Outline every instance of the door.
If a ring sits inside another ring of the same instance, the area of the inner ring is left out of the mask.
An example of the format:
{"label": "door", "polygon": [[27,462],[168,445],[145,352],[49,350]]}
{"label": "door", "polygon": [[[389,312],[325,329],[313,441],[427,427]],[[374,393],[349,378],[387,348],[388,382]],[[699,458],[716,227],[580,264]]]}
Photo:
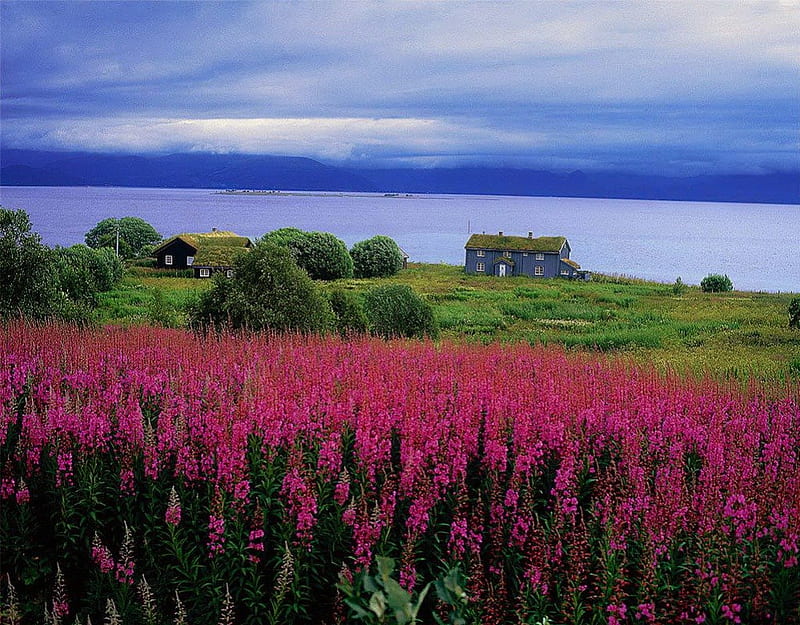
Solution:
{"label": "door", "polygon": [[498,271],[498,275],[501,277],[505,277],[506,275],[506,269],[507,267],[505,263],[500,263],[498,267],[499,273]]}

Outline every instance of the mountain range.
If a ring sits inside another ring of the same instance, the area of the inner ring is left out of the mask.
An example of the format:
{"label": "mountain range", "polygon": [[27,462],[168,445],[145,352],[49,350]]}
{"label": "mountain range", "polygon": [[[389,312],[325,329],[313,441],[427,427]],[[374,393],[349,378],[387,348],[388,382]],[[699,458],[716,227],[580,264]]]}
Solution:
{"label": "mountain range", "polygon": [[580,197],[800,204],[800,172],[778,172],[759,174],[704,175],[680,177],[611,171],[576,171],[563,173],[521,168],[471,167],[416,169],[363,169],[325,164],[309,158],[266,155],[188,153],[165,155],[133,155],[0,149],[0,184],[7,186],[97,186],[240,189],[356,192],[466,194]]}

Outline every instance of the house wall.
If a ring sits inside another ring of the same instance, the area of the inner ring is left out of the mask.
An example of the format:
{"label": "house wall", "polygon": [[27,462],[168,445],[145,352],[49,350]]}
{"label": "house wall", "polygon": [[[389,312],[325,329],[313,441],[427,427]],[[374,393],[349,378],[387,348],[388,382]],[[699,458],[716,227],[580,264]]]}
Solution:
{"label": "house wall", "polygon": [[[512,251],[511,258],[515,264],[513,268],[509,267],[506,276],[517,275],[527,275],[533,277],[541,277],[550,278],[560,276],[561,263],[560,258],[564,257],[568,258],[569,251],[562,248],[561,254],[552,252],[544,253],[544,260],[536,260],[536,253]],[[477,250],[467,248],[465,258],[465,273],[488,275],[494,275],[495,261],[503,256],[503,251],[485,250],[485,257],[477,257]],[[535,276],[535,268],[538,264],[544,267],[544,276]],[[477,272],[478,262],[485,262],[485,272]]]}
{"label": "house wall", "polygon": [[[174,269],[179,270],[188,268],[187,257],[192,256],[196,253],[196,249],[184,241],[177,239],[159,252],[156,256],[156,268]],[[168,255],[172,255],[173,261],[171,265],[166,265],[165,258]]]}

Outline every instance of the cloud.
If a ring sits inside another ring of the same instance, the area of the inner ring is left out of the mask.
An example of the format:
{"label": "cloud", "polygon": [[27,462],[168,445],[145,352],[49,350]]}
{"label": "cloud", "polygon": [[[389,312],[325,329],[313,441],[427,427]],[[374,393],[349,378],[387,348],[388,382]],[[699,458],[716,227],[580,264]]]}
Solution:
{"label": "cloud", "polygon": [[5,3],[2,12],[2,135],[4,145],[125,150],[210,149],[220,151],[271,151],[338,160],[413,162],[475,161],[635,163],[647,149],[653,164],[665,159],[727,167],[734,162],[754,167],[796,164],[800,107],[800,5],[796,2],[679,2],[360,3],[347,1],[324,3],[172,3]]}

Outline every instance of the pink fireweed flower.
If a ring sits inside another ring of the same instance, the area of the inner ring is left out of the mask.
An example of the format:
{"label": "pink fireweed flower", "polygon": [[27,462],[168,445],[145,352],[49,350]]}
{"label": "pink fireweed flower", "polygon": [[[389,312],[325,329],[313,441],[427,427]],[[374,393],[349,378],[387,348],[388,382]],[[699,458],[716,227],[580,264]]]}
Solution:
{"label": "pink fireweed flower", "polygon": [[69,605],[66,598],[66,589],[64,576],[59,563],[57,563],[57,568],[53,596],[53,614],[57,617],[64,617],[68,615],[69,611]]}
{"label": "pink fireweed flower", "polygon": [[4,477],[0,483],[0,498],[4,499],[8,499],[15,496],[16,488],[16,483],[14,478],[10,478]]}
{"label": "pink fireweed flower", "polygon": [[347,470],[341,472],[337,483],[334,490],[334,500],[338,505],[342,506],[348,501],[350,490],[350,477]]}
{"label": "pink fireweed flower", "polygon": [[249,536],[249,540],[247,549],[252,552],[256,552],[248,554],[248,560],[252,562],[260,562],[260,553],[265,550],[263,541],[264,533],[263,529],[258,528],[250,531]]}
{"label": "pink fireweed flower", "polygon": [[217,517],[213,514],[211,514],[209,520],[208,529],[209,527],[209,537],[208,541],[209,557],[213,559],[216,555],[224,553],[225,534],[225,520],[221,517]]}
{"label": "pink fireweed flower", "polygon": [[176,526],[180,523],[182,514],[181,503],[177,493],[173,485],[170,491],[168,505],[165,514],[165,520],[167,524]]}
{"label": "pink fireweed flower", "polygon": [[73,469],[73,458],[71,452],[64,452],[57,455],[57,462],[56,485],[58,488],[63,484],[72,485]]}
{"label": "pink fireweed flower", "polygon": [[92,559],[98,566],[103,573],[111,572],[115,567],[115,563],[112,555],[110,551],[102,542],[97,532],[95,532],[92,543]]}
{"label": "pink fireweed flower", "polygon": [[30,500],[30,492],[24,480],[20,478],[18,489],[15,494],[15,498],[18,505],[22,505],[28,503]]}

